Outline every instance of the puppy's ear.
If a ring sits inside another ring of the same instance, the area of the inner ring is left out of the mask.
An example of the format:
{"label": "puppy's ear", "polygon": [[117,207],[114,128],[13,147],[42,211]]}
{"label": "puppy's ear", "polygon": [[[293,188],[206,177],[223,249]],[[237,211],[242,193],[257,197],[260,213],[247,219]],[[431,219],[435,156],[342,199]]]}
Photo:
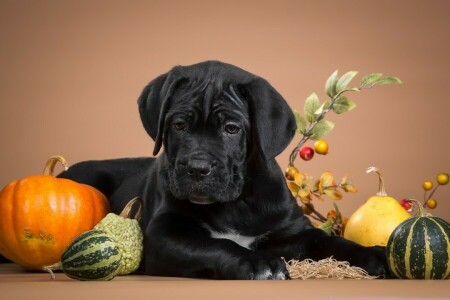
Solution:
{"label": "puppy's ear", "polygon": [[291,109],[282,96],[264,79],[258,77],[248,83],[242,86],[244,95],[248,100],[252,121],[252,131],[256,138],[259,150],[264,159],[268,160],[273,158],[282,152],[288,145],[291,141],[297,128],[295,118]]}
{"label": "puppy's ear", "polygon": [[155,142],[153,153],[153,155],[157,155],[162,145],[163,140],[165,116],[168,110],[170,103],[170,98],[179,82],[183,78],[174,69],[168,73],[161,75],[149,83],[143,90],[138,99],[139,113],[144,127],[147,132]]}

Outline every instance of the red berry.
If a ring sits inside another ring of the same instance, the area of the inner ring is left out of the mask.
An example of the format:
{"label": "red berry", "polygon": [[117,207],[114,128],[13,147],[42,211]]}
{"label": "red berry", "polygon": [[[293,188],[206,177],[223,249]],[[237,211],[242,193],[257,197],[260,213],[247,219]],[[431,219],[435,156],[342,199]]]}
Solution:
{"label": "red berry", "polygon": [[304,146],[306,147],[302,147],[299,152],[299,155],[303,160],[308,161],[313,158],[314,154],[314,149],[308,146]]}
{"label": "red berry", "polygon": [[406,210],[410,210],[412,208],[412,204],[411,200],[406,199],[402,199],[400,202],[401,206]]}

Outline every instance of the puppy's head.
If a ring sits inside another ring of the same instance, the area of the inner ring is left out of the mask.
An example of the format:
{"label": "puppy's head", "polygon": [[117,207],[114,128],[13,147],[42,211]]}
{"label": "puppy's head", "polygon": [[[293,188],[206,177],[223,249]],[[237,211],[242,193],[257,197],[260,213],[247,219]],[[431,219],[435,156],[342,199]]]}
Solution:
{"label": "puppy's head", "polygon": [[187,199],[193,203],[204,204],[232,201],[238,198],[244,186],[247,167],[246,163],[250,154],[260,155],[262,161],[272,159],[282,151],[292,139],[296,129],[295,118],[286,102],[267,81],[231,65],[212,61],[185,67],[177,67],[155,79],[146,86],[138,100],[141,119],[146,130],[155,141],[154,156],[158,153],[163,144],[168,160],[167,171],[170,191],[177,199]]}

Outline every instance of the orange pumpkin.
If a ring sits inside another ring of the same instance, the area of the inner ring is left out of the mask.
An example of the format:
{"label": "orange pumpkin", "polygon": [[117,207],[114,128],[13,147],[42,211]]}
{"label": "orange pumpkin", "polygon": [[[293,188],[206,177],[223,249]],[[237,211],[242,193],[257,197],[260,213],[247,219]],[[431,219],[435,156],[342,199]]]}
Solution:
{"label": "orange pumpkin", "polygon": [[67,163],[60,155],[49,158],[43,175],[29,176],[23,179],[14,181],[5,186],[0,192],[0,253],[7,258],[29,269],[36,270],[59,261],[62,253],[69,244],[80,234],[91,229],[106,216],[110,209],[107,199],[101,192],[90,186],[77,183],[71,180],[53,177],[53,171],[56,163],[60,161],[67,170]]}

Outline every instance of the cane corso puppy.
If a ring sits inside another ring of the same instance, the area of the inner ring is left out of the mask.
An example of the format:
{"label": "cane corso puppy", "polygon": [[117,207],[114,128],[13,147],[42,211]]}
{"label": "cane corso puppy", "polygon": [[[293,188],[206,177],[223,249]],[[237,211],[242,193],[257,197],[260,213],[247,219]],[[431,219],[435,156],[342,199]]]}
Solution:
{"label": "cane corso puppy", "polygon": [[119,213],[126,203],[135,196],[141,197],[145,203],[141,224],[144,234],[144,258],[141,268],[146,274],[153,275],[229,279],[288,279],[289,275],[281,258],[301,260],[307,258],[318,260],[331,256],[363,268],[373,275],[383,275],[388,271],[383,248],[375,247],[366,248],[339,237],[329,236],[320,229],[315,229],[299,207],[287,187],[283,174],[274,158],[288,146],[296,131],[296,122],[289,106],[279,93],[264,79],[231,65],[215,61],[209,61],[185,67],[179,66],[151,81],[144,89],[138,100],[139,112],[145,129],[155,142],[153,155],[163,152],[156,158],[128,158],[112,160],[80,162],[59,176],[95,186],[108,197],[114,212]]}

